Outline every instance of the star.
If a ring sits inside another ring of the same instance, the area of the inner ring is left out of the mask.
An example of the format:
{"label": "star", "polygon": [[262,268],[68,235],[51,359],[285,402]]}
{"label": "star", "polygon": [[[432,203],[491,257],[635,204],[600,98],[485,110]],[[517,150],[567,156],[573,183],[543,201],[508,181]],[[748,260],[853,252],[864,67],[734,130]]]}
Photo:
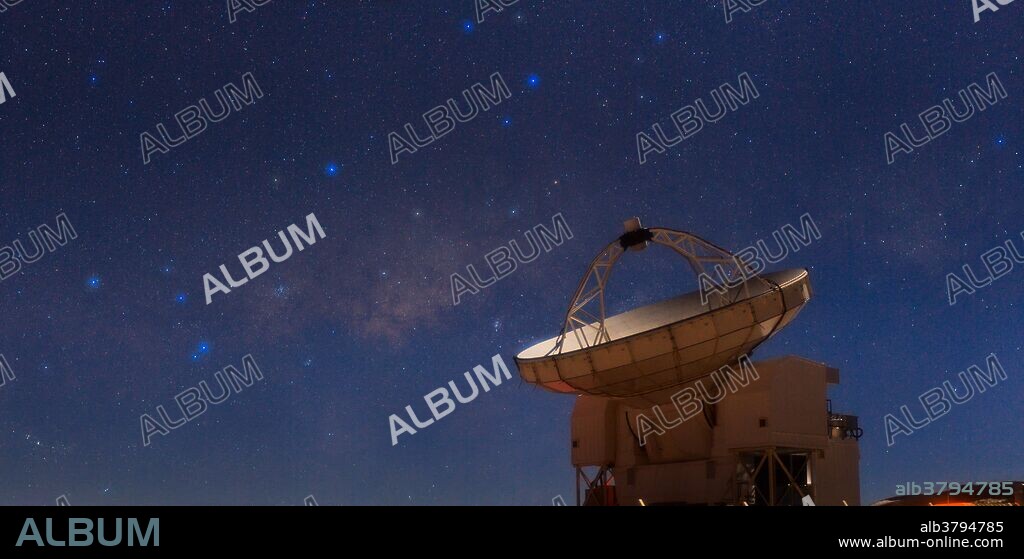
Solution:
{"label": "star", "polygon": [[[140,487],[153,504],[297,504],[302,492],[361,503],[420,504],[526,503],[531,498],[508,489],[525,483],[553,497],[568,490],[559,471],[512,472],[506,485],[488,483],[505,457],[554,464],[573,443],[564,436],[574,398],[509,392],[508,382],[462,407],[436,427],[404,433],[392,449],[388,417],[411,404],[422,423],[436,407],[419,400],[449,381],[468,389],[461,378],[500,353],[515,378],[513,355],[558,333],[571,291],[595,254],[622,234],[622,220],[638,214],[646,224],[691,231],[729,250],[776,245],[788,258],[764,270],[807,269],[820,294],[782,337],[766,343],[768,354],[797,353],[839,368],[844,379],[834,405],[878,427],[879,419],[991,353],[1024,356],[1024,341],[1009,335],[1022,324],[1024,266],[950,306],[946,276],[969,265],[984,282],[991,254],[1021,255],[1024,202],[1016,196],[1024,168],[1012,82],[1024,47],[1000,41],[1020,10],[985,13],[976,25],[965,1],[924,3],[910,16],[885,17],[882,38],[868,36],[858,2],[830,2],[828,11],[769,6],[722,21],[734,1],[634,3],[636,17],[562,2],[500,0],[441,3],[420,19],[351,6],[346,17],[324,17],[324,4],[362,5],[370,2],[298,2],[287,15],[263,0],[260,12],[215,7],[216,41],[181,2],[164,1],[142,14],[99,10],[84,2],[63,2],[58,17],[29,18],[30,1],[12,9],[4,35],[20,46],[16,63],[0,63],[12,90],[0,89],[0,128],[20,156],[2,168],[1,196],[19,205],[0,241],[0,289],[7,326],[0,333],[0,407],[3,418],[4,502],[52,502],[64,491],[109,505],[132,500],[103,479]],[[953,477],[970,475],[973,457],[1006,471],[1006,444],[976,444],[963,454],[941,426],[921,429],[915,442],[888,449],[876,436],[861,439],[863,505],[892,494],[893,481],[940,455]],[[917,112],[946,101],[976,117],[888,165],[882,135],[911,125],[916,138],[928,137]],[[974,393],[985,402],[950,410],[963,439],[1016,420],[1012,389]],[[676,297],[692,287],[670,282],[630,282],[608,293],[609,314]],[[393,484],[336,484],[317,474],[266,492],[259,481],[295,465],[339,473],[339,479],[390,478]],[[806,211],[821,221],[821,243],[793,251],[784,229]],[[176,422],[225,391],[233,398],[167,438],[139,416]],[[684,265],[658,251],[623,259],[619,280],[639,270],[676,272]],[[45,110],[38,91],[57,100],[90,97],[95,110]],[[498,430],[478,418],[512,402],[524,412]],[[249,377],[256,362],[266,379],[239,395],[225,366]],[[30,38],[67,36],[67,25],[90,28],[109,27],[40,49]],[[942,60],[890,55],[902,43],[928,45]],[[253,457],[241,468],[204,468],[198,483],[183,475],[199,455],[202,467]],[[871,388],[897,372],[903,382],[888,398],[871,398]],[[303,428],[248,431],[245,425],[285,418]],[[165,50],[152,31],[202,39]],[[409,475],[421,462],[438,467],[426,484]],[[90,402],[80,419],[70,421],[65,402]],[[821,142],[825,129],[841,131],[841,151]],[[840,30],[849,36],[842,49],[820,49]],[[691,140],[682,139],[681,120],[703,127]],[[207,305],[207,272],[222,285]],[[1002,329],[967,327],[980,316]],[[719,121],[704,118],[707,111],[728,105]],[[517,442],[528,435],[539,442],[524,451]],[[640,131],[665,153],[640,145]],[[970,352],[950,351],[951,336]],[[156,48],[162,56],[127,56]],[[306,221],[313,213],[326,238]],[[956,48],[968,36],[978,49]],[[354,21],[375,32],[351,32]],[[567,228],[552,227],[563,211]],[[745,67],[751,47],[759,62]]]}
{"label": "star", "polygon": [[196,351],[192,354],[191,358],[193,362],[199,361],[203,355],[207,354],[210,350],[210,346],[209,342],[204,341],[200,341],[197,345]]}

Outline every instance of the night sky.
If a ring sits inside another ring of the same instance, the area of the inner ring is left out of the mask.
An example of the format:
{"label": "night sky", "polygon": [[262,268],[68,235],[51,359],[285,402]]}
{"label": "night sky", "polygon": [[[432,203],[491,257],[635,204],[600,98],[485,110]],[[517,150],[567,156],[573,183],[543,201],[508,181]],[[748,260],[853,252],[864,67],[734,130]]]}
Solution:
{"label": "night sky", "polygon": [[[726,23],[720,0],[521,1],[478,24],[473,1],[273,1],[229,21],[224,1],[63,2],[26,0],[0,13],[0,68],[16,93],[0,106],[0,245],[31,244],[28,232],[66,213],[78,236],[0,283],[0,350],[17,376],[0,388],[0,505],[51,505],[62,494],[74,505],[184,504],[299,505],[311,494],[319,504],[549,504],[555,495],[574,496],[569,451],[570,397],[547,393],[520,381],[512,357],[527,346],[557,334],[572,292],[591,259],[636,215],[647,225],[686,230],[735,251],[810,213],[823,237],[775,267],[809,269],[815,296],[792,325],[758,350],[757,359],[794,353],[840,368],[842,384],[830,392],[836,410],[860,416],[863,503],[894,494],[898,482],[1016,480],[1022,478],[1022,267],[949,306],[945,275],[969,264],[982,276],[980,254],[1012,238],[1023,248],[1021,27],[1024,3],[1010,4],[974,22],[970,0],[879,2],[770,0]],[[667,152],[638,163],[636,136],[698,98],[748,72],[761,96]],[[883,417],[905,405],[919,412],[918,395],[996,353],[1009,378],[914,434],[886,446]],[[1009,96],[889,166],[882,136],[907,122],[920,135],[918,114],[995,71]],[[410,404],[423,417],[423,396],[500,352],[515,377],[392,447],[387,417]],[[161,405],[178,418],[174,395],[213,376],[251,353],[265,378],[180,428],[143,446],[139,417]],[[483,256],[561,212],[575,236],[499,282],[452,305],[450,274],[487,268]],[[512,96],[392,166],[387,137],[408,123],[427,134],[421,115],[498,72]],[[163,124],[177,137],[175,114],[251,72],[265,95],[144,166],[139,135]],[[659,248],[622,259],[608,293],[613,312],[696,289],[682,259]],[[327,236],[206,306],[202,278],[224,264],[239,277],[237,255],[314,213]]]}

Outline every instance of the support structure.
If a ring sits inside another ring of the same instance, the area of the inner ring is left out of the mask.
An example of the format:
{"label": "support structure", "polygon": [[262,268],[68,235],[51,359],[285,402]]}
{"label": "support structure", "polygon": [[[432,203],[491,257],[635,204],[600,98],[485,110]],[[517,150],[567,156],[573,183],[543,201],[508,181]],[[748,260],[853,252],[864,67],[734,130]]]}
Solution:
{"label": "support structure", "polygon": [[804,496],[811,496],[812,502],[816,500],[813,472],[814,457],[817,451],[811,449],[769,447],[746,449],[737,452],[743,471],[737,473],[737,502],[752,506],[801,506]]}
{"label": "support structure", "polygon": [[[614,477],[610,465],[599,467],[597,472],[591,479],[582,467],[576,467],[576,506],[614,506],[618,504],[615,493]],[[581,482],[583,482],[583,493],[581,496]]]}
{"label": "support structure", "polygon": [[[614,266],[627,249],[642,250],[651,243],[668,247],[687,260],[702,289],[710,281],[712,285],[706,304],[707,311],[722,307],[751,296],[747,280],[771,283],[755,273],[748,264],[723,248],[690,233],[663,228],[641,228],[638,219],[634,228],[630,228],[627,221],[627,232],[598,254],[579,283],[570,303],[559,338],[549,354],[560,354],[566,336],[573,335],[581,348],[592,347],[611,340],[606,327],[605,290]],[[739,290],[730,290],[739,286]]]}

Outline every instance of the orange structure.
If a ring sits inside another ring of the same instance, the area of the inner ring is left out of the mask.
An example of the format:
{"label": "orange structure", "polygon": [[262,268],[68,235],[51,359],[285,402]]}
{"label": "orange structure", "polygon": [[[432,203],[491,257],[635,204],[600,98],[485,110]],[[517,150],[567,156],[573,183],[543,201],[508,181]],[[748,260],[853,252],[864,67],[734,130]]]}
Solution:
{"label": "orange structure", "polygon": [[[559,335],[522,351],[515,359],[523,380],[551,391],[578,395],[572,417],[572,460],[577,476],[577,504],[610,505],[742,505],[859,504],[859,429],[856,416],[833,414],[826,387],[839,382],[839,370],[795,355],[756,363],[748,359],[753,351],[791,322],[811,297],[809,274],[802,269],[759,275],[729,252],[692,234],[663,228],[643,228],[637,218],[626,221],[626,232],[597,256],[576,289]],[[627,251],[640,251],[652,245],[666,246],[687,260],[699,280],[720,277],[726,287],[711,293],[691,293],[606,318],[604,293],[614,265]]]}

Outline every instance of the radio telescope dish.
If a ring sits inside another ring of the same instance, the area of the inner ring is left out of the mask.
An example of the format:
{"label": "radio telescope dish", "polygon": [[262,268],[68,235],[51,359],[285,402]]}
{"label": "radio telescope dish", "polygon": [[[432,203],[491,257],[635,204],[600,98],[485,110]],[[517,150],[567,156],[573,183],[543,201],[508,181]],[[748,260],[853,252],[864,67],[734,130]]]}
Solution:
{"label": "radio telescope dish", "polygon": [[[636,217],[626,222],[626,233],[599,253],[580,282],[570,304],[560,334],[524,350],[515,359],[523,380],[554,392],[585,394],[615,398],[628,398],[649,394],[701,378],[747,354],[792,321],[812,295],[807,270],[797,269],[758,275],[731,253],[690,233],[661,228],[643,228]],[[650,243],[668,247],[686,259],[701,283],[703,275],[725,285],[717,291],[711,290],[703,303],[700,292],[693,292],[606,318],[604,292],[614,265],[626,250],[644,250]]]}

